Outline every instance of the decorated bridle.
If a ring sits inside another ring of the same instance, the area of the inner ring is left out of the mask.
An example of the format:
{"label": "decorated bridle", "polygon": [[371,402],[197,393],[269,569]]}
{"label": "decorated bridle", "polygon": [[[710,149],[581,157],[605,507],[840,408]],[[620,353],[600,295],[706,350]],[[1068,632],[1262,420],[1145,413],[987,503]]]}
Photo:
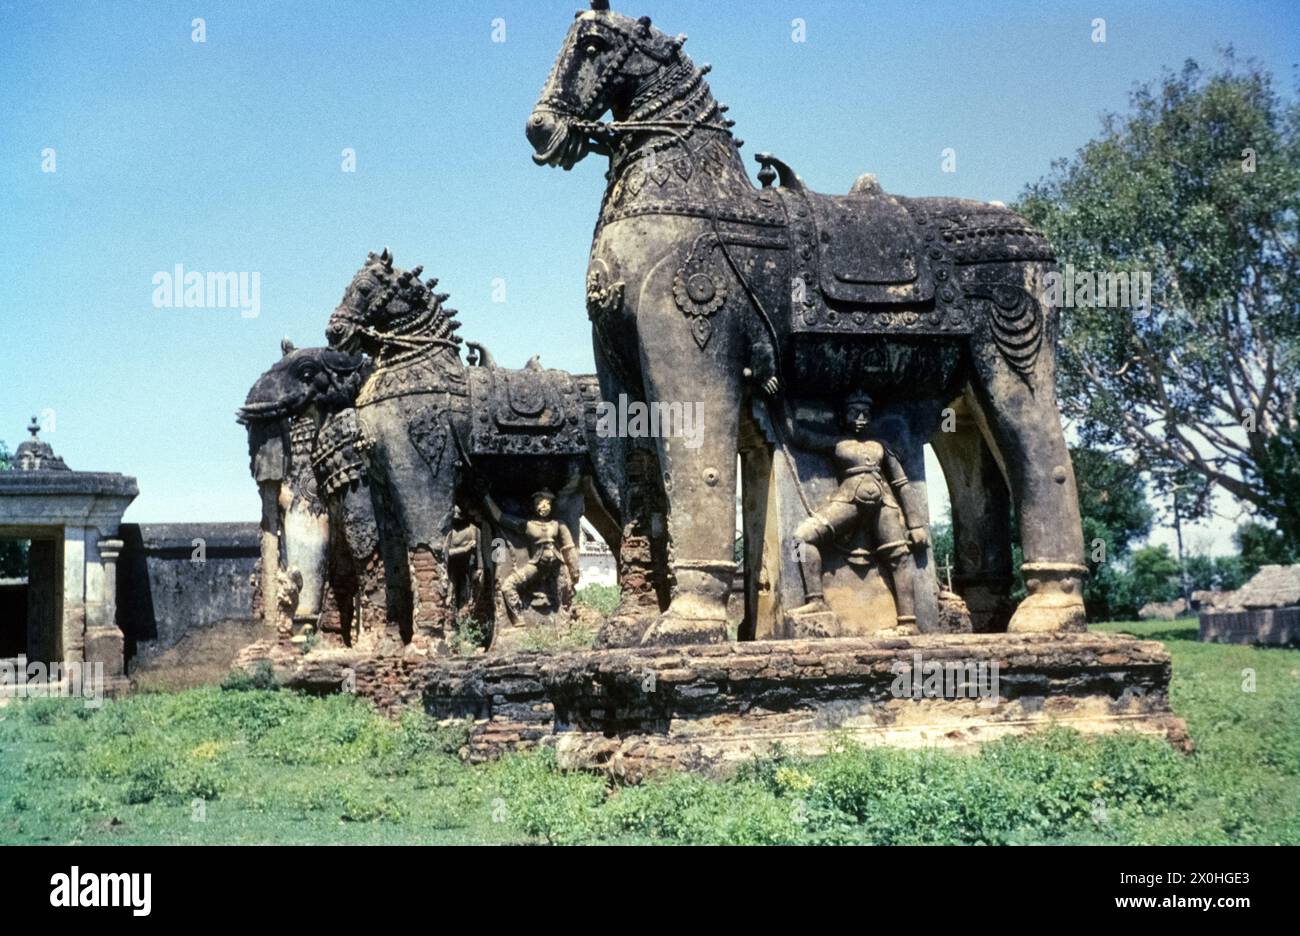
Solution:
{"label": "decorated bridle", "polygon": [[[588,119],[586,115],[594,109],[606,87],[610,76],[618,74],[633,52],[640,52],[662,66],[668,65],[679,52],[687,37],[683,35],[667,40],[666,48],[644,41],[650,34],[650,17],[643,17],[636,21],[638,28],[634,29],[616,21],[599,20],[601,26],[617,34],[622,40],[604,76],[597,80],[583,100],[571,109],[568,102],[551,94],[539,101],[534,109],[562,117],[570,129],[585,133],[594,143],[591,150],[609,156],[621,137],[635,132],[660,131],[672,134],[684,141],[696,128],[729,132],[732,121],[716,124],[706,123],[703,119],[685,120],[658,120],[638,118],[637,113],[652,112],[658,108],[637,107],[638,102],[654,102],[661,93],[683,77],[681,63],[669,68],[634,99],[630,108],[633,116],[621,121],[601,121]],[[609,0],[592,0],[591,7],[594,12],[609,12]],[[704,65],[697,70],[686,69],[700,76],[708,73],[710,66]]]}
{"label": "decorated bridle", "polygon": [[[438,282],[437,278],[431,278],[424,284],[418,283],[423,266],[417,266],[397,276],[395,281],[389,282],[378,296],[367,300],[360,314],[338,313],[338,318],[352,327],[356,332],[374,340],[381,345],[382,364],[390,366],[416,359],[431,347],[446,347],[459,355],[461,339],[449,334],[461,326],[454,318],[455,311],[441,307],[450,294],[431,292]],[[398,297],[399,292],[410,289],[412,282],[427,289],[431,300],[414,314],[398,319],[385,331],[368,324],[366,320],[371,311],[385,308]],[[447,325],[445,330],[449,337],[417,334],[435,323],[435,315],[440,313]],[[371,255],[372,262],[378,261],[388,273],[392,273],[392,256],[386,247],[381,255]],[[395,354],[386,355],[383,350],[384,346],[400,348]]]}

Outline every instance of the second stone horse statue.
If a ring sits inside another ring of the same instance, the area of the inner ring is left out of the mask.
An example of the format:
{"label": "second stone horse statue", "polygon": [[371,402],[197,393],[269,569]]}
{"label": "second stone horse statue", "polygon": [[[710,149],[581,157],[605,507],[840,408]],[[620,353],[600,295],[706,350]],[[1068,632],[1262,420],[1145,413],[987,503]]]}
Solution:
{"label": "second stone horse statue", "polygon": [[[534,361],[520,371],[496,367],[482,347],[471,343],[471,363],[463,361],[455,311],[443,305],[448,295],[434,292],[435,280],[421,281],[421,267],[405,270],[395,267],[390,251],[371,253],[349,284],[326,329],[330,345],[340,351],[365,353],[374,364],[356,399],[356,445],[365,455],[380,514],[393,517],[406,561],[398,564],[386,585],[397,594],[397,611],[417,635],[443,636],[450,616],[444,599],[447,574],[444,548],[457,506],[489,527],[492,558],[520,565],[528,563],[527,545],[484,513],[484,495],[488,491],[512,513],[526,514],[533,494],[544,487],[560,493],[554,513],[576,539],[579,519],[584,513],[618,557],[623,555],[624,452],[622,440],[596,431],[599,389],[595,379],[542,368]],[[511,568],[488,569],[505,577]]]}

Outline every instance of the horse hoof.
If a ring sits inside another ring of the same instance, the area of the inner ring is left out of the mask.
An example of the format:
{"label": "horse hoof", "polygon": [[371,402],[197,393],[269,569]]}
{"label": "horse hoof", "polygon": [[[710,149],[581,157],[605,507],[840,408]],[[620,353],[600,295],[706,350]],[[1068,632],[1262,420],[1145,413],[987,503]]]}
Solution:
{"label": "horse hoof", "polygon": [[1008,633],[1081,632],[1086,631],[1086,616],[1083,602],[1079,596],[1048,592],[1029,596],[1020,603],[1008,626]]}
{"label": "horse hoof", "polygon": [[672,646],[698,644],[719,644],[728,642],[729,638],[725,619],[683,617],[669,612],[662,615],[647,628],[640,641],[641,646]]}

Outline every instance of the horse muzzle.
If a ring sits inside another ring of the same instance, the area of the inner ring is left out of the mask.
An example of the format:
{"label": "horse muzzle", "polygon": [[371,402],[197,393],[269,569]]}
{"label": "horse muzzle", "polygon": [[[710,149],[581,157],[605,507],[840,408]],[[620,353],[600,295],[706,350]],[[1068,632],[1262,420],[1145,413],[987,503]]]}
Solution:
{"label": "horse muzzle", "polygon": [[588,140],[586,134],[574,132],[570,122],[565,116],[549,110],[536,109],[530,117],[526,125],[526,135],[535,152],[531,158],[538,165],[559,166],[567,171],[588,152]]}
{"label": "horse muzzle", "polygon": [[356,326],[347,320],[337,317],[332,317],[326,329],[326,337],[331,348],[351,353],[356,351],[359,345],[359,336]]}

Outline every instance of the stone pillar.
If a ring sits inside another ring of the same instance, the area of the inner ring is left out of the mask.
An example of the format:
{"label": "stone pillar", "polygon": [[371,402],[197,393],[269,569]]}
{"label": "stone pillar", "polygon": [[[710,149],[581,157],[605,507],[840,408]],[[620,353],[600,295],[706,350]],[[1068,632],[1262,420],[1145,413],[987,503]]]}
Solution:
{"label": "stone pillar", "polygon": [[88,539],[86,573],[86,625],[84,659],[88,662],[103,662],[105,679],[121,678],[125,673],[124,636],[116,621],[116,562],[124,544],[119,539],[102,539],[93,544]]}
{"label": "stone pillar", "polygon": [[964,399],[953,404],[952,422],[932,437],[931,445],[941,466],[950,496],[954,546],[952,583],[954,589],[967,603],[974,632],[1005,632],[1014,608],[1009,596],[1013,581],[1011,561],[1012,543],[1010,494],[1003,473],[980,425],[978,415]]}
{"label": "stone pillar", "polygon": [[86,617],[85,596],[86,528],[68,526],[63,529],[63,585],[62,654],[64,663],[80,663],[84,661]]}

